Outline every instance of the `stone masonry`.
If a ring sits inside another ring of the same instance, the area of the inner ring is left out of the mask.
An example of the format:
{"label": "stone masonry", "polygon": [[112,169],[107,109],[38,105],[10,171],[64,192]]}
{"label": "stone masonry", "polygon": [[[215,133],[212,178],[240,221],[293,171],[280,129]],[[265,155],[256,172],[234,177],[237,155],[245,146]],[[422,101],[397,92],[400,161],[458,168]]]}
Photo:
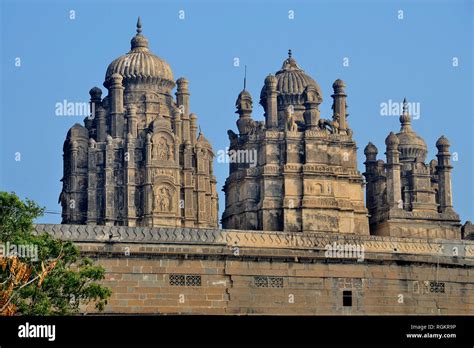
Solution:
{"label": "stone masonry", "polygon": [[451,174],[452,166],[450,161],[449,142],[446,137],[441,136],[436,143],[438,160],[431,160],[429,164],[425,163],[427,154],[427,146],[425,142],[412,128],[406,100],[403,101],[403,113],[400,117],[401,131],[395,135],[392,131],[386,139],[386,163],[382,160],[377,160],[378,149],[370,142],[363,151],[366,157],[366,170],[365,175],[367,182],[366,194],[371,234],[388,236],[461,239],[461,225],[459,217],[453,208]]}
{"label": "stone masonry", "polygon": [[[369,235],[369,228],[363,193],[363,177],[357,169],[356,148],[349,125],[344,81],[337,79],[333,85],[333,114],[331,119],[320,118],[319,106],[323,101],[321,88],[297,63],[290,52],[277,74],[266,76],[260,97],[260,103],[265,111],[265,122],[252,120],[252,96],[244,89],[239,95],[236,103],[238,118],[237,125],[239,134],[229,130],[230,173],[224,186],[226,204],[222,219],[223,228],[275,231],[298,231],[307,233],[324,232]],[[247,159],[253,155],[258,160],[253,164]]]}
{"label": "stone masonry", "polygon": [[[229,129],[229,175],[224,185],[225,209],[221,220],[223,229],[218,229],[218,200],[213,165],[214,154],[211,145],[198,128],[196,115],[190,113],[188,80],[180,78],[175,82],[170,65],[150,51],[139,18],[129,52],[113,61],[108,67],[104,82],[109,94],[102,99],[102,91],[95,86],[90,92],[91,116],[69,130],[64,146],[63,188],[60,197],[63,225],[36,225],[36,232],[75,242],[85,254],[107,269],[104,284],[112,289],[113,294],[105,310],[106,314],[447,314],[474,314],[474,226],[468,221],[463,227],[453,207],[449,142],[444,135],[437,140],[437,160],[426,163],[427,147],[425,142],[412,128],[406,101],[400,118],[401,128],[397,134],[391,132],[386,140],[386,161],[377,158],[378,150],[371,142],[365,149],[365,174],[360,174],[357,165],[357,148],[348,120],[345,83],[337,78],[332,87],[332,115],[327,119],[321,117],[319,107],[323,100],[322,89],[297,63],[290,52],[279,71],[266,77],[260,96],[264,112],[264,122],[252,119],[253,99],[245,87],[236,100],[238,134]],[[82,312],[94,312],[93,308],[82,308]]]}
{"label": "stone masonry", "polygon": [[[84,253],[106,268],[106,278],[103,284],[111,287],[113,294],[104,312],[110,314],[285,314],[289,315],[342,314],[472,314],[474,310],[474,241],[389,237],[314,233],[309,235],[285,232],[265,232],[207,229],[60,225],[36,225],[37,233],[47,232],[61,239],[74,241]],[[364,260],[329,258],[325,254],[327,246],[335,243],[342,245],[364,245]],[[93,308],[83,308],[89,313]]]}

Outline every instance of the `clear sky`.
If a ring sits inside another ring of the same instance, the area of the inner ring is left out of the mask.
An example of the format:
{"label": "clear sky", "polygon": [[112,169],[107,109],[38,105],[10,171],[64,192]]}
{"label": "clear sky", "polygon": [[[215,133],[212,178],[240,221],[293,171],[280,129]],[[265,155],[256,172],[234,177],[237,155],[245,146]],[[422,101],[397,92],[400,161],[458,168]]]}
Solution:
{"label": "clear sky", "polygon": [[[63,101],[88,102],[90,88],[102,85],[107,66],[115,58],[129,51],[138,15],[142,17],[143,33],[149,40],[151,50],[171,65],[175,78],[184,76],[190,80],[191,110],[199,116],[198,122],[216,152],[228,146],[227,129],[236,130],[235,100],[242,87],[245,64],[248,70],[247,87],[254,99],[254,119],[263,120],[263,109],[258,104],[260,91],[266,74],[279,70],[289,48],[300,66],[318,82],[322,89],[324,101],[320,107],[322,118],[331,118],[332,84],[339,77],[347,83],[349,120],[358,148],[359,170],[364,171],[363,147],[371,140],[379,149],[379,157],[384,158],[384,140],[389,132],[399,130],[398,116],[381,115],[381,103],[400,102],[404,97],[420,106],[420,117],[413,122],[414,129],[425,139],[429,148],[428,161],[436,155],[435,141],[442,133],[450,140],[455,157],[453,175],[454,207],[464,221],[474,219],[473,150],[473,1],[446,0],[442,1],[118,1],[23,1],[1,0],[0,151],[0,190],[13,191],[23,198],[31,198],[52,212],[59,212],[58,196],[61,190],[62,164],[62,146],[68,129],[84,117],[55,116],[55,104]],[[221,214],[224,206],[222,186],[228,173],[228,164],[215,163]],[[61,215],[47,213],[39,222],[58,223]],[[240,58],[240,67],[234,67],[234,58]]]}

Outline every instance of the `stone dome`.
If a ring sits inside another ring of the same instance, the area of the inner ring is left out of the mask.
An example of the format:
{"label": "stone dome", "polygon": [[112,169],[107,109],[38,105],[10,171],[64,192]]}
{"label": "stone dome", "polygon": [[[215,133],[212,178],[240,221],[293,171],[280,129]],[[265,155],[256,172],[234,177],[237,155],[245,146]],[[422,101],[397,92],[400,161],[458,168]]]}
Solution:
{"label": "stone dome", "polygon": [[390,133],[385,140],[385,143],[387,147],[392,148],[398,145],[399,144],[399,140],[397,136],[392,132],[390,132]]}
{"label": "stone dome", "polygon": [[114,74],[119,74],[124,78],[124,83],[140,79],[152,83],[157,83],[170,90],[175,86],[173,75],[171,68],[167,62],[161,58],[153,54],[148,47],[148,41],[141,33],[141,21],[139,17],[137,24],[137,34],[131,39],[131,50],[126,54],[121,56],[110,63],[106,72],[104,86],[107,87],[110,77]]}
{"label": "stone dome", "polygon": [[450,144],[448,139],[443,135],[437,140],[436,145],[436,147],[439,149],[449,148]]}
{"label": "stone dome", "polygon": [[425,141],[418,134],[414,132],[411,126],[411,118],[408,112],[407,107],[407,103],[404,99],[403,108],[403,114],[400,116],[401,128],[400,132],[396,134],[399,140],[398,149],[400,153],[400,161],[410,161],[425,162],[427,154],[427,146]]}
{"label": "stone dome", "polygon": [[[300,67],[292,56],[291,50],[289,50],[289,57],[284,61],[281,69],[275,73],[276,83],[276,89],[278,93],[279,104],[288,105],[304,105],[304,91],[308,86],[312,86],[316,91],[318,95],[319,103],[322,102],[322,93],[320,87],[313,78],[306,74],[304,70]],[[265,91],[265,85],[261,92],[261,104],[264,105]]]}
{"label": "stone dome", "polygon": [[364,150],[364,154],[367,156],[374,155],[376,156],[378,154],[378,150],[376,146],[371,142],[369,142],[367,146],[366,146]]}
{"label": "stone dome", "polygon": [[343,80],[339,79],[337,79],[333,84],[333,86],[332,84],[333,89],[341,88],[345,88],[346,86]]}

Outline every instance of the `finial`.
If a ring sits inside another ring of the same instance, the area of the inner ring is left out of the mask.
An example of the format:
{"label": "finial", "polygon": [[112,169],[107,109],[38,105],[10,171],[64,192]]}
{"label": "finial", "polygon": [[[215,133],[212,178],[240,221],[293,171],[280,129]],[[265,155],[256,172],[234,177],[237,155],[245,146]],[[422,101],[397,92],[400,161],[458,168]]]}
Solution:
{"label": "finial", "polygon": [[406,96],[403,101],[403,114],[406,114],[408,110],[408,104],[406,98]]}
{"label": "finial", "polygon": [[133,50],[139,48],[144,49],[148,49],[148,40],[141,34],[142,30],[141,16],[140,18],[139,16],[137,22],[136,26],[137,28],[136,30],[137,34],[132,38],[131,43],[131,49]]}
{"label": "finial", "polygon": [[142,32],[142,25],[140,16],[139,15],[137,22],[137,26],[136,24],[137,28],[136,30],[138,35],[139,34]]}
{"label": "finial", "polygon": [[246,80],[247,70],[247,66],[245,65],[244,80],[244,88],[243,88],[245,91],[246,87]]}
{"label": "finial", "polygon": [[411,131],[411,118],[409,114],[408,107],[408,103],[406,99],[407,98],[404,98],[403,103],[403,111],[399,118],[401,125],[401,132],[407,132]]}
{"label": "finial", "polygon": [[290,48],[288,51],[288,58],[291,58],[292,56],[292,51]]}
{"label": "finial", "polygon": [[200,124],[198,128],[199,128],[199,135],[203,134],[202,133],[201,128]]}

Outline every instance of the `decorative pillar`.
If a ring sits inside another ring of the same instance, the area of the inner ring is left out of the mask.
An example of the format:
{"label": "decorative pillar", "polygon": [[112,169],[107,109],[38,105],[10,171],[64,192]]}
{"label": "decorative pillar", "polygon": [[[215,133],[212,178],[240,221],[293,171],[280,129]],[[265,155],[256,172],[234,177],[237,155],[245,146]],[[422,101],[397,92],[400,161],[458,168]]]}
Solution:
{"label": "decorative pillar", "polygon": [[181,113],[179,109],[173,109],[173,123],[174,133],[179,140],[181,140],[177,143],[180,143],[182,138],[181,117]]}
{"label": "decorative pillar", "polygon": [[376,176],[377,170],[377,158],[378,150],[375,145],[369,142],[367,146],[365,147],[364,152],[366,159],[364,163],[366,170],[364,174],[367,183],[366,190],[366,200],[368,209],[374,208],[376,205],[374,201],[375,193],[374,181]]}
{"label": "decorative pillar", "polygon": [[114,148],[112,136],[108,135],[107,138],[107,142],[105,152],[105,166],[104,170],[105,180],[105,185],[104,189],[105,195],[104,205],[105,219],[105,225],[114,225],[115,221],[116,212],[115,211],[115,189],[114,166]]}
{"label": "decorative pillar", "polygon": [[152,216],[153,202],[152,204],[153,197],[151,177],[151,153],[152,149],[151,134],[147,132],[146,137],[146,150],[145,173],[144,198],[144,219],[146,225],[151,226],[152,224]]}
{"label": "decorative pillar", "polygon": [[94,139],[90,138],[89,142],[88,161],[88,174],[87,203],[88,201],[87,208],[88,206],[87,215],[87,224],[93,225],[97,224],[98,217],[97,206],[97,196],[98,198],[97,189],[97,176],[96,153],[96,149],[97,145]]}
{"label": "decorative pillar", "polygon": [[175,95],[176,95],[177,103],[179,109],[182,114],[189,115],[189,97],[190,95],[188,87],[188,81],[186,78],[182,77],[176,81],[177,83],[177,91]]}
{"label": "decorative pillar", "polygon": [[90,117],[86,117],[85,121],[85,125],[86,127],[89,131],[89,136],[91,137],[94,135],[92,129],[93,131],[93,126],[95,121],[96,123],[97,111],[96,113],[97,108],[102,106],[102,93],[101,89],[97,87],[93,87],[89,92],[90,96],[91,96],[90,101],[90,111],[91,115]]}
{"label": "decorative pillar", "polygon": [[72,223],[78,223],[78,215],[77,213],[79,209],[78,204],[78,200],[77,189],[78,191],[77,182],[77,166],[78,148],[78,144],[76,140],[72,140],[71,144],[70,161],[70,191],[71,195],[68,197],[70,198],[67,203],[70,214],[70,218]]}
{"label": "decorative pillar", "polygon": [[240,135],[248,134],[251,125],[253,120],[252,119],[253,102],[250,93],[244,89],[239,95],[236,102],[237,111],[235,112],[240,116],[236,123],[239,130]]}
{"label": "decorative pillar", "polygon": [[401,196],[401,178],[399,158],[399,153],[398,148],[399,140],[397,136],[392,132],[391,132],[385,141],[387,147],[386,154],[387,162],[385,165],[386,169],[387,199],[389,206],[393,208],[397,208],[402,201]]}
{"label": "decorative pillar", "polygon": [[135,204],[136,184],[136,172],[135,157],[136,139],[133,134],[129,132],[126,137],[125,145],[124,170],[124,206],[126,210],[126,219],[125,224],[128,226],[136,226],[136,208]]}
{"label": "decorative pillar", "polygon": [[441,136],[436,143],[436,146],[438,150],[437,156],[438,160],[438,164],[436,168],[438,172],[438,186],[439,212],[453,212],[452,194],[451,179],[451,174],[452,166],[450,161],[451,155],[449,151],[450,144],[447,138],[443,136]]}
{"label": "decorative pillar", "polygon": [[120,74],[114,73],[110,78],[109,84],[108,84],[110,100],[110,111],[111,127],[110,131],[113,138],[123,137],[123,126],[124,122],[123,115],[123,99],[124,87],[122,86],[122,82],[123,78]]}
{"label": "decorative pillar", "polygon": [[132,138],[136,138],[137,136],[137,121],[136,110],[136,106],[132,104],[131,103],[128,107],[128,127],[127,132]]}
{"label": "decorative pillar", "polygon": [[106,110],[102,107],[98,107],[96,111],[97,115],[97,142],[105,142],[106,140],[107,129],[106,120]]}
{"label": "decorative pillar", "polygon": [[342,80],[338,79],[333,83],[334,94],[331,96],[333,99],[333,104],[332,108],[333,108],[334,115],[339,117],[338,123],[339,121],[339,129],[342,131],[346,131],[348,127],[346,119],[347,116],[346,111],[346,99],[347,95],[345,94],[345,90],[346,85]]}
{"label": "decorative pillar", "polygon": [[269,73],[265,80],[265,111],[266,129],[273,129],[278,128],[278,118],[277,101],[277,97],[278,93],[276,88],[277,86],[277,81],[276,77]]}
{"label": "decorative pillar", "polygon": [[318,128],[318,122],[320,117],[320,113],[318,107],[319,101],[318,103],[319,96],[318,98],[317,92],[314,87],[308,86],[305,91],[304,96],[305,94],[305,100],[304,107],[305,105],[304,117],[305,123],[308,129],[312,130]]}
{"label": "decorative pillar", "polygon": [[195,114],[191,114],[190,117],[190,140],[192,145],[194,146],[196,142],[197,123],[197,117]]}

